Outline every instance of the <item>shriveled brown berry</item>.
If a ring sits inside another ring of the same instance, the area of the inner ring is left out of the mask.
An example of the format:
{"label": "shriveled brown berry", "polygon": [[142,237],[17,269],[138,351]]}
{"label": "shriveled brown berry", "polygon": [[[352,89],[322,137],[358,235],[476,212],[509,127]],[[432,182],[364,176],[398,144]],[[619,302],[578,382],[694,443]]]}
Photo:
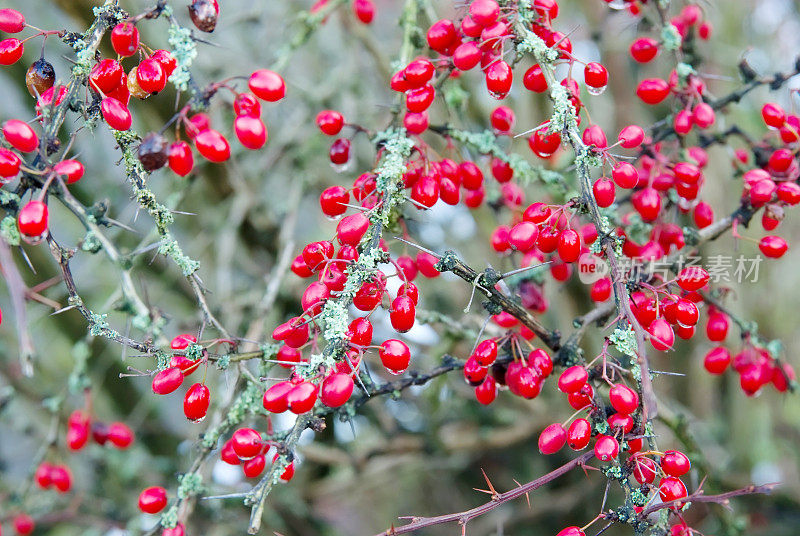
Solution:
{"label": "shriveled brown berry", "polygon": [[28,69],[25,76],[26,85],[28,90],[32,97],[37,98],[54,85],[56,77],[54,67],[42,57],[33,63]]}
{"label": "shriveled brown berry", "polygon": [[146,172],[151,172],[161,168],[167,163],[168,157],[167,152],[168,144],[166,139],[160,134],[154,132],[146,135],[140,144],[137,156]]}
{"label": "shriveled brown berry", "polygon": [[216,26],[219,14],[219,8],[217,0],[194,0],[189,7],[189,11],[191,19],[194,25],[201,31],[209,33],[213,32]]}

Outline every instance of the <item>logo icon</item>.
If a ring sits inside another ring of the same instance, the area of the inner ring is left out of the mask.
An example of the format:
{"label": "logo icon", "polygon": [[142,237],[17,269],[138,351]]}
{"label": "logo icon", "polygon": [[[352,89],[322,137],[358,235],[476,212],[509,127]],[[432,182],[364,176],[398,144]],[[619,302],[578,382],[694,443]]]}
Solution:
{"label": "logo icon", "polygon": [[606,261],[595,255],[590,253],[585,253],[578,259],[578,276],[580,281],[585,284],[592,284],[601,279],[609,274],[610,270]]}

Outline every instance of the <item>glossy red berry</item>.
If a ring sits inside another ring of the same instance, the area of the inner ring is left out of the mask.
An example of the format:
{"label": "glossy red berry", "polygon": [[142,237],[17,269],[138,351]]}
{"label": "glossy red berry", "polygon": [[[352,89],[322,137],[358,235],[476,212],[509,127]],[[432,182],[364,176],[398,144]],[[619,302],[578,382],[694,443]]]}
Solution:
{"label": "glossy red berry", "polygon": [[323,404],[329,407],[339,407],[346,403],[351,397],[354,387],[354,382],[351,374],[335,373],[327,377],[323,382],[320,394],[320,398]]}
{"label": "glossy red berry", "polygon": [[[670,476],[662,479],[659,485],[659,495],[663,503],[664,502],[669,502],[675,500],[681,499],[687,496],[687,491],[685,486],[679,478],[672,476]],[[671,508],[678,508],[677,504]]]}
{"label": "glossy red berry", "polygon": [[262,148],[266,143],[268,138],[268,134],[266,126],[260,118],[248,115],[238,115],[234,121],[234,130],[238,140],[246,149],[255,150]]}
{"label": "glossy red berry", "polygon": [[765,103],[762,107],[761,112],[764,123],[769,127],[776,129],[781,128],[786,121],[786,113],[780,105],[773,103]]}
{"label": "glossy red berry", "polygon": [[125,73],[121,64],[115,59],[108,58],[100,61],[93,66],[90,73],[90,79],[92,87],[106,94],[114,90],[125,82]]}
{"label": "glossy red berry", "polygon": [[260,454],[244,462],[242,465],[243,474],[248,478],[256,478],[262,474],[266,466],[266,457],[262,454]]}
{"label": "glossy red berry", "polygon": [[161,64],[155,58],[151,57],[143,60],[138,66],[136,70],[136,79],[142,90],[148,93],[157,93],[161,91],[166,87],[167,79],[167,75],[165,74]]}
{"label": "glossy red berry", "polygon": [[237,456],[243,460],[249,460],[256,456],[261,452],[263,445],[263,441],[260,433],[253,429],[249,428],[240,428],[234,432],[231,438],[232,447]]}
{"label": "glossy red berry", "polygon": [[766,236],[761,239],[759,243],[759,249],[764,255],[770,258],[779,258],[783,256],[788,249],[788,245],[784,239],[778,236],[771,235],[773,236]]}
{"label": "glossy red berry", "polygon": [[8,38],[0,41],[0,65],[11,65],[17,62],[21,58],[24,51],[24,46],[23,42],[15,38]]}
{"label": "glossy red berry", "polygon": [[187,142],[183,141],[177,141],[169,145],[167,152],[168,158],[168,165],[173,172],[180,176],[186,176],[191,172],[194,166],[194,157],[191,148]]}
{"label": "glossy red berry", "polygon": [[513,78],[513,74],[509,65],[503,60],[497,60],[488,67],[485,72],[485,79],[487,88],[490,94],[496,98],[503,98],[511,89]]}
{"label": "glossy red berry", "polygon": [[14,152],[4,147],[0,147],[0,176],[4,179],[11,179],[17,176],[20,170],[21,160]]}
{"label": "glossy red berry", "polygon": [[601,461],[609,461],[618,457],[619,451],[619,445],[617,440],[613,437],[604,435],[599,435],[596,441],[594,449],[594,453],[596,458]]}
{"label": "glossy red berry", "polygon": [[199,383],[194,383],[187,391],[184,398],[183,408],[185,416],[191,421],[196,422],[200,422],[206,417],[210,402],[210,391],[206,385]]}
{"label": "glossy red berry", "polygon": [[20,209],[17,217],[18,227],[21,234],[30,238],[36,238],[41,236],[47,231],[48,225],[48,207],[44,202],[37,200],[31,200]]}
{"label": "glossy red berry", "polygon": [[39,138],[31,127],[26,123],[17,119],[12,119],[3,123],[2,129],[4,137],[8,143],[21,152],[32,152],[38,149],[39,145]]}
{"label": "glossy red berry", "polygon": [[248,84],[251,92],[261,99],[270,102],[276,102],[284,98],[286,91],[286,86],[282,77],[278,74],[272,71],[265,69],[254,71],[249,79]]}
{"label": "glossy red berry", "polygon": [[0,9],[0,31],[12,34],[21,32],[25,26],[25,18],[19,11],[9,8]]}
{"label": "glossy red berry", "polygon": [[416,311],[414,302],[409,296],[399,295],[392,303],[390,315],[390,320],[393,328],[399,332],[403,333],[411,329],[414,324]]}
{"label": "glossy red berry", "polygon": [[731,357],[730,352],[725,348],[721,346],[710,349],[706,354],[704,358],[704,367],[709,373],[717,375],[723,373],[728,367],[731,361]]}
{"label": "glossy red berry", "polygon": [[496,399],[497,393],[497,387],[496,380],[491,376],[487,376],[482,383],[475,388],[475,394],[478,402],[483,405],[489,405]]}
{"label": "glossy red berry", "polygon": [[676,280],[677,284],[685,291],[696,291],[702,289],[707,283],[710,277],[706,270],[697,266],[689,266],[684,268],[680,271]]}
{"label": "glossy red berry", "polygon": [[615,185],[613,181],[605,177],[599,177],[593,185],[593,194],[599,207],[603,208],[611,206],[614,203],[616,191]]}
{"label": "glossy red berry", "polygon": [[51,483],[59,493],[66,493],[72,488],[72,474],[67,466],[60,465],[56,465],[51,468],[50,475]]}
{"label": "glossy red berry", "polygon": [[609,394],[610,403],[617,412],[624,414],[631,414],[638,408],[639,402],[638,394],[634,390],[623,384],[616,384],[611,387]]}
{"label": "glossy red berry", "polygon": [[661,458],[661,468],[666,474],[675,477],[679,477],[687,473],[691,467],[690,461],[686,455],[676,450],[667,450]]}
{"label": "glossy red berry", "polygon": [[498,352],[498,347],[496,342],[492,339],[488,339],[480,342],[476,347],[472,354],[481,366],[490,366],[495,362]]}
{"label": "glossy red berry", "polygon": [[401,374],[407,369],[410,363],[410,351],[407,345],[401,341],[394,339],[390,339],[383,342],[379,348],[379,356],[383,365],[393,374]]}
{"label": "glossy red berry", "polygon": [[538,446],[541,453],[546,455],[553,454],[561,449],[565,444],[567,440],[567,433],[563,426],[557,422],[546,427],[541,433],[538,439]]}
{"label": "glossy red berry", "polygon": [[291,412],[299,415],[310,411],[316,403],[318,397],[319,387],[310,381],[302,381],[293,387],[286,395],[286,401]]}
{"label": "glossy red berry", "polygon": [[197,134],[194,139],[195,146],[202,156],[208,160],[215,163],[220,163],[229,159],[230,155],[230,147],[226,138],[216,130],[210,128]]}
{"label": "glossy red berry", "polygon": [[289,381],[282,381],[273,385],[265,391],[262,402],[265,409],[272,413],[282,413],[288,410],[288,403],[286,398],[288,394],[295,386]]}
{"label": "glossy red berry", "polygon": [[344,123],[344,117],[340,112],[332,110],[326,110],[319,112],[316,118],[316,123],[321,132],[327,135],[332,136],[339,134],[343,127]]}
{"label": "glossy red berry", "polygon": [[73,184],[82,178],[85,170],[83,164],[76,160],[72,159],[66,159],[68,160],[63,160],[57,163],[53,166],[53,171],[57,174],[63,176],[66,180],[66,184]]}
{"label": "glossy red berry", "polygon": [[571,526],[561,530],[556,536],[585,536],[585,532],[576,526]]}
{"label": "glossy red berry", "polygon": [[580,391],[583,386],[585,385],[588,379],[588,373],[585,368],[579,365],[575,365],[564,370],[558,380],[558,386],[559,390],[565,393],[574,393]]}
{"label": "glossy red berry", "polygon": [[662,318],[656,318],[649,326],[647,330],[650,335],[650,340],[651,344],[656,350],[665,351],[671,348],[674,343],[674,332],[672,328],[666,320]]}
{"label": "glossy red berry", "polygon": [[706,334],[710,341],[717,342],[725,341],[729,327],[729,321],[727,315],[717,312],[712,312],[709,316],[706,326]]}
{"label": "glossy red berry", "polygon": [[[584,67],[584,80],[587,86],[594,89],[594,92],[604,89],[608,83],[608,73],[604,66],[599,63],[591,62]],[[589,92],[593,92],[591,88]]]}
{"label": "glossy red berry", "polygon": [[458,40],[458,34],[453,21],[446,19],[442,19],[433,23],[428,30],[426,36],[427,42],[431,49],[443,54]]}
{"label": "glossy red berry", "polygon": [[145,513],[154,514],[158,513],[166,507],[168,499],[166,489],[159,486],[154,486],[143,489],[139,496],[138,505],[140,510]]}
{"label": "glossy red berry", "polygon": [[103,117],[106,122],[112,129],[120,131],[125,131],[129,130],[132,124],[132,117],[130,112],[126,106],[117,99],[110,97],[105,97],[101,103],[101,110]]}
{"label": "glossy red berry", "polygon": [[182,371],[176,367],[169,367],[157,373],[152,380],[152,389],[155,394],[164,395],[172,393],[180,387],[183,382],[184,376]]}
{"label": "glossy red berry", "polygon": [[586,418],[578,418],[570,426],[567,432],[567,443],[572,450],[580,450],[586,447],[589,443],[591,439],[591,424]]}
{"label": "glossy red berry", "polygon": [[639,178],[638,172],[634,166],[626,162],[621,162],[614,167],[612,171],[612,177],[616,185],[624,189],[631,189],[637,185]]}
{"label": "glossy red berry", "polygon": [[580,237],[576,231],[572,229],[568,229],[559,234],[558,251],[559,256],[564,262],[571,263],[577,261],[580,254]]}
{"label": "glossy red berry", "polygon": [[134,24],[127,22],[121,22],[112,29],[111,36],[111,43],[113,48],[116,53],[123,57],[128,57],[135,54],[139,47],[139,32]]}
{"label": "glossy red berry", "polygon": [[637,96],[646,104],[654,105],[660,103],[669,95],[670,89],[668,83],[662,79],[656,78],[642,80],[637,87],[636,92]]}
{"label": "glossy red berry", "polygon": [[640,63],[646,63],[654,59],[658,52],[658,42],[654,39],[646,37],[636,39],[630,46],[630,53],[634,60]]}

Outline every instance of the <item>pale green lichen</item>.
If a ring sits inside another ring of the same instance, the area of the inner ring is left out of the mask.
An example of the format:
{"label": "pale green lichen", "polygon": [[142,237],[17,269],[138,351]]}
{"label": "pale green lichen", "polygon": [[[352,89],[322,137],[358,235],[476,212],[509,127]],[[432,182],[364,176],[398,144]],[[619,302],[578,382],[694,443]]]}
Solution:
{"label": "pale green lichen", "polygon": [[184,499],[199,495],[203,490],[203,478],[198,472],[190,472],[182,475],[178,477],[179,483],[177,494],[179,498]]}
{"label": "pale green lichen", "polygon": [[673,24],[666,24],[661,31],[661,39],[664,50],[674,51],[679,49],[682,43],[682,39],[679,31]]}
{"label": "pale green lichen", "polygon": [[177,504],[172,506],[166,511],[161,515],[160,523],[162,527],[168,529],[175,528],[178,522],[178,508]]}
{"label": "pale green lichen", "polygon": [[82,251],[88,252],[93,254],[98,252],[102,249],[102,245],[96,234],[93,230],[89,230],[86,234],[80,246]]}
{"label": "pale green lichen", "polygon": [[163,238],[158,250],[160,254],[170,257],[181,270],[184,276],[190,276],[199,269],[200,263],[184,254],[177,241],[168,233]]}
{"label": "pale green lichen", "polygon": [[625,330],[618,328],[608,337],[609,341],[622,353],[631,357],[637,357],[637,345],[636,336],[634,331],[630,326]]}
{"label": "pale green lichen", "polygon": [[8,245],[12,246],[16,246],[20,245],[21,238],[16,220],[13,216],[9,215],[0,220],[0,234]]}
{"label": "pale green lichen", "polygon": [[169,80],[179,91],[186,91],[191,77],[189,69],[194,60],[198,54],[196,44],[192,36],[191,30],[179,26],[176,22],[172,22],[169,29],[168,38],[168,42],[171,48],[171,53],[178,63]]}

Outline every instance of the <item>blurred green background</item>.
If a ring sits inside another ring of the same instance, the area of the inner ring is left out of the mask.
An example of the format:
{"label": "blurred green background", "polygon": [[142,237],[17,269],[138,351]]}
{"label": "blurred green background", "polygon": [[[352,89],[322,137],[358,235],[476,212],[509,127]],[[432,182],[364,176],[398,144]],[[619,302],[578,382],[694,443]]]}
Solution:
{"label": "blurred green background", "polygon": [[[359,25],[346,5],[296,52],[282,71],[289,87],[284,102],[263,106],[270,139],[264,151],[248,152],[238,147],[227,165],[200,164],[186,180],[162,169],[148,183],[159,198],[192,215],[176,215],[174,231],[187,254],[202,261],[200,272],[213,310],[230,332],[263,341],[275,325],[296,312],[303,282],[290,275],[281,284],[275,305],[263,316],[259,309],[281,250],[332,236],[334,226],[317,211],[318,192],[333,184],[347,184],[373,166],[374,152],[365,136],[355,137],[356,165],[339,175],[328,164],[329,139],[319,134],[312,119],[320,109],[335,108],[350,121],[378,131],[386,126],[395,100],[386,83],[400,44],[400,0],[376,0],[376,18],[370,26]],[[405,392],[399,400],[376,400],[365,405],[352,424],[331,421],[326,431],[303,443],[296,478],[270,495],[263,532],[290,535],[372,534],[384,530],[401,515],[433,515],[467,509],[486,500],[474,487],[483,487],[482,468],[500,491],[532,479],[568,460],[568,452],[544,458],[535,447],[538,434],[545,425],[567,418],[570,412],[550,380],[537,400],[523,401],[504,392],[490,408],[480,407],[458,373]],[[702,370],[702,357],[711,345],[699,338],[653,358],[655,369],[686,373],[655,380],[662,411],[699,450],[688,483],[692,490],[708,475],[707,490],[716,492],[753,483],[782,482],[773,496],[736,499],[727,513],[721,506],[696,506],[685,517],[706,535],[742,533],[754,535],[787,536],[800,533],[800,406],[795,395],[779,395],[769,388],[755,400],[741,394],[736,376],[712,377]],[[94,411],[99,420],[124,420],[139,433],[135,447],[120,453],[92,445],[78,454],[54,453],[49,459],[70,464],[76,482],[73,494],[31,493],[24,507],[36,516],[59,510],[70,514],[40,526],[37,533],[55,536],[134,533],[153,525],[157,518],[138,514],[135,497],[143,486],[161,484],[174,493],[176,474],[187,469],[201,425],[189,424],[181,413],[182,392],[155,399],[146,378],[118,378],[128,365],[143,369],[151,364],[103,340],[91,340],[87,365]],[[5,286],[0,294],[4,320],[0,330],[0,394],[0,518],[15,510],[4,498],[27,479],[33,452],[46,436],[50,420],[42,399],[64,394],[87,328],[74,310],[51,318],[52,308],[29,302],[30,327],[36,347],[34,378],[20,376],[12,307]],[[790,0],[702,2],[703,9],[715,28],[712,40],[698,44],[710,92],[717,97],[738,87],[736,65],[743,57],[761,74],[790,69],[800,51],[799,6]],[[669,59],[639,67],[626,52],[638,32],[633,18],[597,0],[562,1],[556,27],[570,34],[577,57],[604,61],[612,80],[602,97],[584,97],[593,119],[612,135],[629,122],[649,124],[667,114],[667,108],[644,109],[632,95],[638,79],[668,74]],[[202,45],[192,73],[201,84],[270,66],[279,48],[299,30],[293,20],[310,2],[226,0],[211,45]],[[577,471],[532,495],[530,508],[520,499],[468,524],[468,534],[553,535],[566,525],[585,525],[600,509],[605,478]],[[107,232],[124,252],[153,243],[152,221],[132,203],[111,137],[104,127],[79,133],[74,146],[88,172],[71,190],[85,204],[107,199],[110,216],[136,229]],[[800,251],[792,249],[780,261],[762,262],[758,283],[733,284],[729,307],[759,324],[762,335],[784,341],[787,360],[797,366]],[[431,249],[455,248],[473,266],[511,267],[489,251],[488,237],[498,218],[487,206],[473,212],[438,207],[429,214],[414,213],[411,233]],[[132,274],[140,294],[170,320],[165,333],[196,332],[202,320],[189,286],[174,265],[151,251],[137,257]],[[120,297],[118,272],[102,254],[80,253],[72,263],[79,291],[91,309],[109,313],[108,323],[125,333],[127,317],[112,310]],[[80,0],[7,0],[2,6],[17,8],[38,28],[84,30],[97,3]],[[249,511],[236,500],[200,502],[188,524],[188,535],[244,534]],[[483,322],[477,303],[467,316],[461,312],[469,297],[469,285],[443,277],[421,283],[423,308],[445,312],[475,329]],[[33,40],[20,63],[0,70],[0,119],[32,117],[33,102],[23,84],[25,68],[38,57],[39,40]],[[740,183],[734,181],[730,147],[713,147],[703,196],[721,216],[737,203]],[[541,321],[569,333],[572,319],[591,308],[585,287],[574,277],[567,286],[557,285],[549,277],[545,287],[551,308]],[[459,341],[437,326],[412,331],[414,369],[429,370],[446,351],[466,358],[472,341]],[[460,82],[470,95],[462,115],[453,118],[433,111],[432,124],[448,121],[473,130],[484,129],[497,102],[489,98],[477,73],[468,73]],[[765,132],[757,110],[766,99],[793,108],[787,88],[772,94],[762,87],[718,117],[721,128],[735,123],[757,138]],[[518,131],[537,125],[550,114],[547,99],[523,89],[520,70],[508,103],[516,111]],[[132,105],[138,131],[158,130],[174,112],[175,90],[169,87],[162,95]],[[45,246],[25,247],[37,272],[33,274],[16,253],[17,265],[31,287],[58,274]],[[211,462],[209,494],[248,490],[237,470]],[[79,224],[61,207],[53,206],[51,231],[65,245],[76,245],[84,234]],[[703,254],[756,254],[755,244],[726,237],[704,248]],[[52,37],[43,49],[62,80],[68,76],[68,49]],[[153,48],[167,47],[165,20],[141,24],[142,40]],[[230,105],[217,101],[210,112],[220,130],[233,138]],[[233,387],[226,373],[211,369],[208,380],[217,401]],[[661,448],[687,448],[664,423],[657,425]],[[778,233],[793,245],[800,229],[790,209]],[[432,5],[438,17],[451,16],[457,8],[441,0]],[[541,186],[526,187],[527,203],[547,198]],[[65,305],[66,293],[58,284],[42,293]],[[597,351],[601,336],[596,332],[585,339],[587,355]],[[140,12],[151,4],[134,0],[121,2],[130,12]],[[82,406],[79,396],[67,395],[63,412]],[[455,534],[457,526],[429,528],[424,534]],[[743,234],[757,238],[764,234],[756,220]],[[529,159],[527,144],[520,137],[513,147]],[[175,2],[177,17],[189,25],[185,7]],[[737,349],[738,329],[731,327],[728,346]],[[378,332],[389,335],[386,320],[378,318]],[[614,527],[604,534],[629,534],[627,527]],[[620,498],[611,490],[609,505]]]}

